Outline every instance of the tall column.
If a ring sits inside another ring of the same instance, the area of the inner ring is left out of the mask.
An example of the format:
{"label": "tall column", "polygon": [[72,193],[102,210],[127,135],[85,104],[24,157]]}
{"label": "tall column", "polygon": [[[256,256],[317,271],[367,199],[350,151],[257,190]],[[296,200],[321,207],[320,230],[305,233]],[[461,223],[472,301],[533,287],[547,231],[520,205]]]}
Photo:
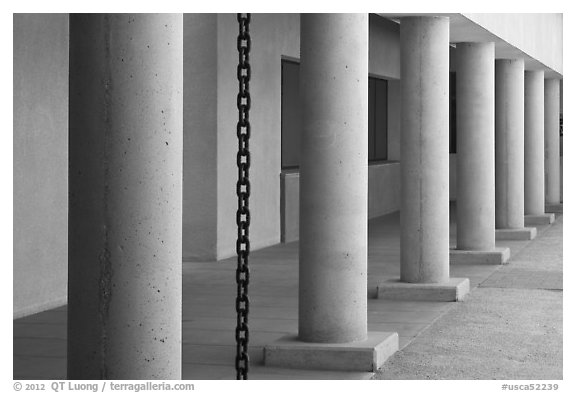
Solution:
{"label": "tall column", "polygon": [[524,136],[525,140],[524,149],[524,190],[525,224],[529,225],[548,224],[554,221],[554,214],[545,214],[545,178],[544,155],[544,70],[525,71],[524,104]]}
{"label": "tall column", "polygon": [[69,209],[68,379],[181,379],[182,148],[183,31],[181,14],[79,14],[70,16]]}
{"label": "tall column", "polygon": [[545,79],[544,86],[545,92],[545,96],[544,100],[545,104],[545,147],[546,189],[546,204],[551,205],[560,205],[560,166],[559,143],[559,124],[560,102],[560,81],[557,79]]}
{"label": "tall column", "polygon": [[495,249],[495,224],[494,220],[495,208],[494,131],[494,74],[495,48],[494,43],[457,43],[455,51],[457,114],[457,241],[456,250],[450,250],[450,261],[454,263],[477,263],[502,264],[509,258],[509,249]]}
{"label": "tall column", "polygon": [[[377,296],[391,298],[435,298],[428,292],[432,287],[418,284],[437,284],[454,286],[449,279],[449,71],[449,17],[418,16],[402,18],[400,26],[401,52],[401,128],[401,174],[402,178],[401,227],[401,256],[400,283],[389,282],[379,286]],[[458,292],[455,288],[446,300],[459,300]],[[464,278],[463,283],[468,287],[468,280]]]}
{"label": "tall column", "polygon": [[494,215],[495,207],[494,190],[495,186],[494,157],[494,43],[458,43],[456,50],[457,100],[457,128],[458,132],[457,149],[457,248],[464,250],[492,250],[495,246],[495,230]]}
{"label": "tall column", "polygon": [[449,79],[449,19],[445,17],[411,17],[402,19],[400,31],[401,37],[402,113],[401,159],[402,193],[401,216],[401,281],[415,283],[439,283],[448,281],[449,273],[449,105],[448,97]]}
{"label": "tall column", "polygon": [[267,365],[297,368],[313,368],[369,371],[377,369],[398,347],[397,333],[367,333],[367,267],[368,115],[368,14],[301,14],[301,55],[300,84],[302,124],[300,164],[300,194],[299,313],[298,336],[284,338],[265,348],[265,361]]}
{"label": "tall column", "polygon": [[367,208],[368,151],[368,20],[366,14],[329,14],[325,15],[301,15],[301,65],[300,84],[302,119],[300,181],[299,336],[302,341],[335,343],[364,340],[367,334]]}
{"label": "tall column", "polygon": [[528,239],[533,238],[532,230],[524,229],[524,59],[497,59],[495,73],[496,92],[495,99],[495,133],[496,137],[495,156],[496,182],[496,210],[495,219],[497,231],[496,239]]}
{"label": "tall column", "polygon": [[544,188],[544,71],[525,71],[525,91],[524,95],[525,105],[525,112],[524,122],[525,128],[525,155],[524,159],[525,171],[525,184],[524,189],[525,213],[531,215],[537,215],[544,214],[544,197],[545,193]]}

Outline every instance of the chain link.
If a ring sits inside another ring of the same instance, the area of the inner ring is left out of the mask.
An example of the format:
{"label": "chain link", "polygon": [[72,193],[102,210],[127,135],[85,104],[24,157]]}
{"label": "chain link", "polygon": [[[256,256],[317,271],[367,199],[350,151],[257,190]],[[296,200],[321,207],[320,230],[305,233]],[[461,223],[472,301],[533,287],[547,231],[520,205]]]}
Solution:
{"label": "chain link", "polygon": [[238,176],[236,187],[236,193],[238,197],[238,209],[236,215],[238,234],[236,245],[237,259],[237,268],[236,272],[237,292],[236,302],[237,322],[235,335],[237,347],[235,365],[238,380],[243,379],[248,379],[249,361],[248,349],[249,335],[248,323],[249,303],[248,292],[249,276],[248,258],[250,250],[249,234],[250,216],[249,206],[250,186],[249,178],[250,158],[249,145],[250,131],[249,112],[251,105],[249,89],[249,83],[251,75],[251,70],[249,62],[249,55],[251,43],[249,32],[250,14],[236,14],[239,25],[239,34],[237,40],[237,47],[239,55],[239,63],[237,69],[237,78],[239,82],[239,92],[237,96],[237,106],[239,116],[237,126],[238,148],[237,158]]}

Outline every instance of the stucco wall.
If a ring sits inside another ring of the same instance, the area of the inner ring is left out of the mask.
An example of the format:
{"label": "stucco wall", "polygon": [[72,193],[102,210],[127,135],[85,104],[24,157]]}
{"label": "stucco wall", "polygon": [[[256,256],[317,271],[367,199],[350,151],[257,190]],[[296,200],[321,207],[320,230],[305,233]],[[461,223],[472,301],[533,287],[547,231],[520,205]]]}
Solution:
{"label": "stucco wall", "polygon": [[400,163],[391,161],[385,163],[370,165],[368,169],[368,217],[369,219],[396,211],[400,208]]}
{"label": "stucco wall", "polygon": [[[250,91],[252,99],[252,107],[250,112],[251,132],[250,146],[251,152],[251,166],[250,170],[251,188],[250,208],[251,212],[251,225],[250,229],[251,249],[256,249],[278,243],[280,239],[280,193],[279,176],[281,164],[281,114],[280,99],[281,77],[281,58],[282,54],[294,57],[299,57],[299,14],[252,14],[251,34],[252,42],[250,57],[252,79],[250,83]],[[237,119],[236,98],[238,83],[236,76],[236,68],[238,60],[236,41],[238,30],[235,14],[218,14],[218,132],[218,221],[217,259],[221,259],[234,255],[237,232],[235,219],[237,206],[235,187],[237,177],[236,156],[237,149],[236,128]]]}
{"label": "stucco wall", "polygon": [[[236,125],[237,120],[236,97],[238,90],[236,75],[238,56],[236,45],[238,30],[236,14],[184,14],[184,76],[185,80],[184,111],[184,215],[183,219],[184,239],[183,250],[184,260],[208,260],[221,259],[234,255],[237,232],[235,219],[237,206],[236,185],[237,174],[236,157],[237,148]],[[251,225],[250,230],[251,250],[278,243],[280,239],[280,186],[278,176],[280,172],[280,108],[281,56],[299,57],[299,14],[252,14],[251,33],[252,45],[250,55],[252,79],[250,85],[252,104],[250,119],[252,132],[250,141],[251,159],[250,177],[251,183]]]}
{"label": "stucco wall", "polygon": [[212,260],[216,254],[217,242],[217,201],[215,197],[217,190],[217,98],[216,89],[218,76],[217,71],[217,16],[213,14],[184,14],[184,96],[183,201],[183,260]]}
{"label": "stucco wall", "polygon": [[67,250],[68,152],[68,16],[60,14],[14,14],[13,76],[13,102],[14,112],[13,135],[13,218],[13,314],[16,318],[66,303],[67,285]]}
{"label": "stucco wall", "polygon": [[369,73],[385,78],[400,79],[400,40],[399,25],[389,20],[370,13],[369,22]]}
{"label": "stucco wall", "polygon": [[281,210],[280,214],[281,218],[281,241],[286,243],[298,240],[299,238],[299,174],[298,170],[291,170],[283,172],[280,176],[281,186]]}

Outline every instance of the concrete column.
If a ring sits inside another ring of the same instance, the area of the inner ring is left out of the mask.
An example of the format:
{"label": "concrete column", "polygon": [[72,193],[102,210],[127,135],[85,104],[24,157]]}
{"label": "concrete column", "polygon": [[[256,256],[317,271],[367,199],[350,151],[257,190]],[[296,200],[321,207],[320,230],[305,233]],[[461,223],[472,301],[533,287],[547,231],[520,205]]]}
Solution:
{"label": "concrete column", "polygon": [[560,81],[557,79],[545,79],[544,85],[545,103],[544,115],[545,121],[545,142],[546,194],[546,204],[553,205],[559,205],[561,201],[560,192],[560,170],[559,135],[560,92]]}
{"label": "concrete column", "polygon": [[181,14],[81,14],[70,16],[69,204],[68,379],[181,379],[181,328],[182,192],[182,137],[183,35]]}
{"label": "concrete column", "polygon": [[400,27],[401,49],[402,102],[401,107],[401,173],[402,177],[401,228],[401,281],[413,283],[447,283],[449,276],[449,97],[449,19],[445,17],[409,17],[402,19]]}
{"label": "concrete column", "polygon": [[494,77],[495,69],[494,62],[495,50],[494,43],[458,43],[454,52],[455,56],[457,109],[457,186],[457,242],[456,249],[450,251],[450,263],[455,264],[503,264],[509,259],[510,250],[506,248],[495,248],[495,224],[494,220],[495,208],[494,127]]}
{"label": "concrete column", "polygon": [[495,246],[495,227],[494,218],[495,206],[494,191],[495,187],[494,154],[494,43],[458,43],[456,48],[457,102],[457,229],[457,250],[492,250]]}
{"label": "concrete column", "polygon": [[469,289],[469,279],[450,279],[449,274],[449,62],[449,17],[417,16],[402,18],[400,26],[401,52],[401,191],[402,195],[401,210],[401,254],[400,283],[396,280],[385,282],[378,286],[378,297],[391,299],[453,301],[460,300]]}
{"label": "concrete column", "polygon": [[524,180],[524,193],[525,215],[544,215],[544,198],[545,194],[544,181],[544,70],[539,71],[525,71],[525,77],[524,108],[524,134],[525,139],[524,152],[525,179]]}
{"label": "concrete column", "polygon": [[496,197],[496,208],[495,221],[497,230],[496,239],[532,239],[535,235],[535,228],[524,229],[524,59],[497,59],[495,73],[495,85],[496,89],[495,98],[495,133],[496,137],[495,141]]}
{"label": "concrete column", "polygon": [[301,60],[300,83],[302,118],[300,183],[299,338],[304,341],[317,342],[351,342],[365,339],[367,332],[367,205],[368,53],[368,17],[364,14],[324,14],[314,15],[302,14],[301,19]]}
{"label": "concrete column", "polygon": [[552,213],[545,213],[545,195],[544,122],[544,70],[525,71],[524,114],[524,136],[525,140],[524,149],[524,185],[525,225],[543,225],[552,223],[556,216]]}
{"label": "concrete column", "polygon": [[299,274],[299,313],[298,336],[289,335],[265,347],[265,365],[293,368],[375,371],[398,349],[398,335],[394,332],[367,332],[367,277],[368,115],[368,14],[302,14],[300,20],[301,54],[300,85],[302,124],[300,163]]}

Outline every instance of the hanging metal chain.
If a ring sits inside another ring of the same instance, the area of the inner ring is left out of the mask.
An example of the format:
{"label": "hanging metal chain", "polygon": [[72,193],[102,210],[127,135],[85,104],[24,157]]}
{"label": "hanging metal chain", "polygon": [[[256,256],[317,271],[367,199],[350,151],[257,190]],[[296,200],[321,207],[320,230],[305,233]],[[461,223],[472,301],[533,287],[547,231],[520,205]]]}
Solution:
{"label": "hanging metal chain", "polygon": [[250,131],[249,112],[251,105],[249,89],[249,83],[251,72],[249,61],[249,54],[251,43],[249,32],[250,14],[236,14],[239,25],[239,34],[237,40],[237,47],[239,55],[239,63],[237,69],[237,76],[239,83],[239,92],[237,96],[237,105],[239,117],[237,125],[238,149],[237,157],[238,179],[236,186],[236,191],[238,198],[238,209],[236,215],[236,220],[238,231],[238,236],[236,244],[237,260],[236,280],[237,284],[237,295],[236,302],[237,320],[236,335],[237,351],[235,363],[237,375],[237,379],[248,379],[249,362],[248,347],[249,337],[248,322],[249,304],[248,291],[249,277],[248,258],[250,249],[249,234],[250,216],[249,205],[250,187],[249,176],[250,158],[249,145]]}

